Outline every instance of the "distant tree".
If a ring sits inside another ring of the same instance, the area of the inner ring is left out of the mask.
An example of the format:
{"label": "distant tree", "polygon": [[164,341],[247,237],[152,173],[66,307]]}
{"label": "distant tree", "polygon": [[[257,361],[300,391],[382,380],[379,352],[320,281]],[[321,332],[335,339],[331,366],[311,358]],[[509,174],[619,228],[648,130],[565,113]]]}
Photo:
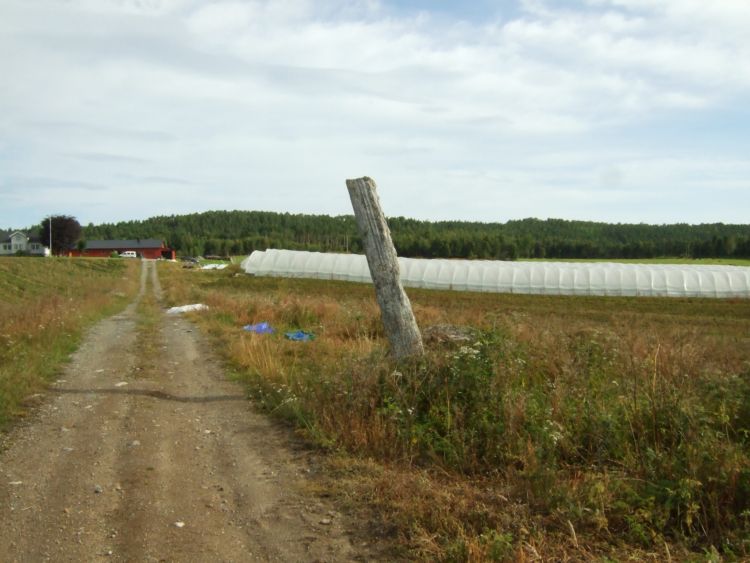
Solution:
{"label": "distant tree", "polygon": [[[750,255],[750,225],[705,224],[701,225],[673,224],[669,225],[613,224],[584,221],[526,219],[497,223],[454,221],[431,222],[401,217],[387,219],[399,256],[410,257],[508,259],[532,257],[559,258],[616,258],[746,256]],[[89,241],[99,239],[162,238],[180,253],[189,255],[234,253],[238,251],[238,241],[243,253],[274,248],[362,253],[362,244],[352,215],[338,217],[255,211],[210,211],[202,213],[155,217],[142,221],[126,221],[115,224],[86,225],[83,237]]]}
{"label": "distant tree", "polygon": [[533,248],[532,253],[532,257],[537,258],[545,258],[546,254],[544,245],[540,241],[536,241]]}
{"label": "distant tree", "polygon": [[50,225],[52,233],[52,246],[51,251],[53,255],[59,255],[64,253],[73,248],[81,236],[81,226],[75,217],[64,215],[55,215],[50,218],[46,218],[40,222],[40,234],[43,244],[49,244],[50,236]]}

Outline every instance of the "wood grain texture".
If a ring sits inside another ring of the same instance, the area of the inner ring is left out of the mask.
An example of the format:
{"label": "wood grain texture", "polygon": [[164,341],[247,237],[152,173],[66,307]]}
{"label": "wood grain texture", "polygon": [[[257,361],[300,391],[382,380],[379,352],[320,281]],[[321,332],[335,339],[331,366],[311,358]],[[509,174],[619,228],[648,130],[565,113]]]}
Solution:
{"label": "wood grain texture", "polygon": [[375,288],[377,301],[381,310],[382,318],[393,356],[397,359],[420,355],[424,352],[422,340],[409,300],[400,282],[400,271],[395,248],[392,241],[389,229],[380,205],[375,182],[370,177],[346,180],[355,216]]}

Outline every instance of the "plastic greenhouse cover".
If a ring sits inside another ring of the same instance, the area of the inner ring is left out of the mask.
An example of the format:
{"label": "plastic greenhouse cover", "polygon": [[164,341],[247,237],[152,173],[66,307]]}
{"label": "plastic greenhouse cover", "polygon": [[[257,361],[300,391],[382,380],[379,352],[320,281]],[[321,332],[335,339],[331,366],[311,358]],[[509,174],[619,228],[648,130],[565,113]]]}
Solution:
{"label": "plastic greenhouse cover", "polygon": [[[595,262],[541,262],[398,258],[403,286],[424,288],[467,291],[565,295],[646,296],[736,298],[750,298],[750,268],[737,266],[650,264]],[[261,276],[298,277],[352,281],[372,283],[365,255],[324,253],[272,249],[264,251],[255,251],[240,264],[245,273]]]}

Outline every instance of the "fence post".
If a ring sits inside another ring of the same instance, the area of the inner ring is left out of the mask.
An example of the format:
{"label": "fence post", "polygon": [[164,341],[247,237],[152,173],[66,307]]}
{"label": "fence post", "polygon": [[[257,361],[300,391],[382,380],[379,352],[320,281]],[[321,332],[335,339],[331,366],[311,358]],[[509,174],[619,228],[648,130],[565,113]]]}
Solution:
{"label": "fence post", "polygon": [[379,203],[375,182],[369,177],[354,179],[347,179],[346,183],[360,234],[362,239],[386,334],[389,340],[392,355],[397,359],[420,355],[424,352],[422,340],[408,297],[404,291],[400,281],[400,272],[395,248],[393,244],[388,226]]}

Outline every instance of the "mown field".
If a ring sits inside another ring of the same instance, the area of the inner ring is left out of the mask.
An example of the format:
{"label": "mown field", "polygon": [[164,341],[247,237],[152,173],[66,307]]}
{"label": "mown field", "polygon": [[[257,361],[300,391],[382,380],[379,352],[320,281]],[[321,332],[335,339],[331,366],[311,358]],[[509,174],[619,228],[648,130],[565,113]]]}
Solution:
{"label": "mown field", "polygon": [[[201,326],[215,337],[237,375],[260,406],[296,425],[310,440],[334,453],[329,467],[340,496],[353,509],[368,510],[374,528],[401,546],[396,555],[427,560],[464,561],[499,560],[730,560],[750,557],[750,300],[554,297],[409,290],[419,326],[448,325],[473,328],[470,339],[459,343],[428,342],[425,359],[396,366],[388,357],[372,286],[351,283],[254,278],[230,269],[219,272],[187,271],[165,264],[160,272],[172,304],[206,302],[211,311],[196,316]],[[305,329],[317,335],[311,343],[285,340],[284,330]],[[278,332],[264,335],[245,332],[242,325],[268,321]]]}
{"label": "mown field", "polygon": [[0,428],[15,416],[22,416],[34,401],[35,395],[57,372],[77,345],[83,330],[97,320],[115,312],[126,304],[136,290],[138,263],[120,260],[96,259],[38,258],[9,257],[0,259]]}

